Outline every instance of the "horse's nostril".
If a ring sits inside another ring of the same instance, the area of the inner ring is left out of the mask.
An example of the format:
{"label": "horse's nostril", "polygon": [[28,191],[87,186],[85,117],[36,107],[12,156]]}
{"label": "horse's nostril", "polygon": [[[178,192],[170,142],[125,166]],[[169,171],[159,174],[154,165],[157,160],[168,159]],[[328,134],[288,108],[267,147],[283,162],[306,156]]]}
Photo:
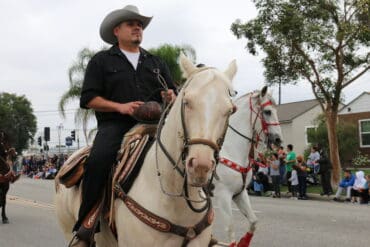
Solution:
{"label": "horse's nostril", "polygon": [[189,159],[188,163],[187,163],[189,168],[193,168],[197,166],[198,162],[196,158],[192,158],[190,159]]}

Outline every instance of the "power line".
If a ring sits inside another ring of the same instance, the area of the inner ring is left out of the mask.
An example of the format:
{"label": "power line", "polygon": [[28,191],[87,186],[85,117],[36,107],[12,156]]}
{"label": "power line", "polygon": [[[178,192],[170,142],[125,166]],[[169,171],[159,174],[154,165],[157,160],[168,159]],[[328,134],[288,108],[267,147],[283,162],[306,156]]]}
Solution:
{"label": "power line", "polygon": [[[34,113],[46,113],[51,112],[49,113],[55,112],[59,113],[59,110],[41,110],[39,111],[34,111]],[[66,109],[63,111],[76,111],[79,109],[77,108],[75,109]]]}

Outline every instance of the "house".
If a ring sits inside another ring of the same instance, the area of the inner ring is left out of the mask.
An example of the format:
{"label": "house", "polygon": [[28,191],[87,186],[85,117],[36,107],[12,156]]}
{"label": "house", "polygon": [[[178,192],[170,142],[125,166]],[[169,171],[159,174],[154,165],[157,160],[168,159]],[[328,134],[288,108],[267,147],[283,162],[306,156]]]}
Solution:
{"label": "house", "polygon": [[308,139],[307,134],[310,130],[314,130],[316,126],[315,127],[314,120],[323,112],[318,102],[316,99],[303,101],[283,104],[277,106],[277,112],[279,119],[282,131],[283,137],[283,144],[285,148],[287,144],[292,144],[297,155],[300,154],[304,155],[304,151],[310,143]]}
{"label": "house", "polygon": [[364,154],[368,154],[370,157],[370,92],[364,92],[341,109],[338,113],[338,119],[339,123],[351,123],[357,125],[357,134],[356,138],[359,138],[359,150]]}

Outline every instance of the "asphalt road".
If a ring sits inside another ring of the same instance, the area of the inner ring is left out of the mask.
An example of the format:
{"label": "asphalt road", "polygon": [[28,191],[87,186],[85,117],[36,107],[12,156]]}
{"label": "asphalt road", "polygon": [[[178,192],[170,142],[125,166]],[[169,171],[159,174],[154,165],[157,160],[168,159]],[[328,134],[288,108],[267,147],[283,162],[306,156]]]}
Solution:
{"label": "asphalt road", "polygon": [[[312,200],[302,201],[287,199],[276,199],[264,197],[252,197],[252,204],[259,219],[256,232],[251,245],[261,247],[313,247],[360,247],[369,246],[370,238],[370,206],[347,203],[340,203],[329,201]],[[0,247],[39,247],[43,246],[62,247],[67,246],[56,220],[53,203],[54,189],[54,181],[40,180],[34,180],[27,178],[21,178],[17,183],[13,184],[9,193],[7,213],[10,221],[7,225],[0,224]],[[248,221],[235,209],[233,215],[238,237],[242,236],[248,228]],[[215,236],[221,240],[227,238],[223,230],[222,223],[217,220],[217,204],[216,207],[216,221],[214,229]]]}

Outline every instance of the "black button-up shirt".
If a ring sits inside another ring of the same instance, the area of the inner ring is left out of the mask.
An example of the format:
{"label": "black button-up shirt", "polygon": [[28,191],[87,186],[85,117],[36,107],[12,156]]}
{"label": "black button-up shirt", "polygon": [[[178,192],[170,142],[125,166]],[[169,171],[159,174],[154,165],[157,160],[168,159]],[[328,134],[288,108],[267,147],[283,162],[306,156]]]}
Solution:
{"label": "black button-up shirt", "polygon": [[[157,77],[157,70],[163,76],[169,88],[175,91],[175,87],[172,81],[169,70],[166,64],[157,57],[149,53],[143,49],[140,49],[140,54],[137,68],[136,70],[116,45],[107,50],[98,52],[89,62],[86,71],[80,99],[80,106],[86,109],[89,102],[94,98],[98,96],[102,97],[108,100],[120,103],[126,103],[134,101],[147,101],[154,100],[161,103],[160,91],[164,90]],[[117,120],[121,122],[130,129],[136,122],[130,115],[123,115],[117,112],[102,112],[96,111],[96,117],[99,125],[103,122],[113,120]]]}

